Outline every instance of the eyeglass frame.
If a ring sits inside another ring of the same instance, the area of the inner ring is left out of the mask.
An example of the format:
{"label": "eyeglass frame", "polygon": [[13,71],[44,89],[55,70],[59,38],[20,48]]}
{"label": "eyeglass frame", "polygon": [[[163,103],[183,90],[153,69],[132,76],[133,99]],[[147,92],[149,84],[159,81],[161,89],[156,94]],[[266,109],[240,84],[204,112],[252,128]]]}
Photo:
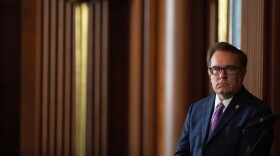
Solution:
{"label": "eyeglass frame", "polygon": [[[236,75],[236,73],[237,75],[236,70],[240,69],[244,69],[242,67],[232,66],[227,66],[223,68],[218,66],[215,66],[208,68],[210,71],[211,75],[220,75],[222,72],[223,71],[224,71],[226,75]],[[216,74],[214,74],[213,70],[215,69],[213,68],[219,68],[214,70],[217,70],[218,73]],[[229,73],[227,72],[231,70],[229,69],[232,69],[234,73],[230,74],[232,73]]]}

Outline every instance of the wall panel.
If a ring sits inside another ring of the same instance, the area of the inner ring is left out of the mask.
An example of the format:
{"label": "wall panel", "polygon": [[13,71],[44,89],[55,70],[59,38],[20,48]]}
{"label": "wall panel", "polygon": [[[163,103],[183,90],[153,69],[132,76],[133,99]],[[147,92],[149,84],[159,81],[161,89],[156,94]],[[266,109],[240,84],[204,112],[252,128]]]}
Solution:
{"label": "wall panel", "polygon": [[[279,103],[276,101],[279,101],[279,93],[278,89],[280,85],[277,80],[279,79],[279,72],[278,68],[280,67],[279,61],[279,36],[280,38],[279,29],[279,19],[277,18],[279,14],[279,2],[275,0],[246,0],[242,2],[242,22],[241,49],[247,53],[248,57],[248,67],[247,74],[245,82],[245,86],[255,95],[269,104],[273,112],[279,112],[280,110]],[[275,123],[274,143],[273,143],[271,155],[275,156],[280,154],[279,147],[279,122]]]}
{"label": "wall panel", "polygon": [[[175,2],[174,13],[170,18],[174,18],[175,28],[167,28],[169,22],[165,21],[169,13],[167,7],[162,7],[163,2],[153,0],[139,1],[136,0],[132,1],[123,0],[118,2],[108,1],[108,8],[104,7],[104,1],[95,4],[92,9],[92,26],[90,26],[90,31],[92,35],[89,40],[94,47],[89,48],[90,58],[93,62],[88,66],[92,67],[89,78],[93,81],[91,93],[94,99],[89,98],[93,105],[88,102],[89,113],[93,113],[88,118],[89,131],[93,133],[88,132],[89,140],[88,148],[93,147],[93,149],[87,149],[89,153],[93,152],[98,155],[102,153],[102,149],[108,149],[104,155],[162,155],[164,152],[167,156],[174,152],[181,131],[181,127],[185,118],[188,106],[193,101],[207,94],[209,90],[202,90],[203,85],[208,85],[207,80],[202,79],[207,77],[207,73],[205,60],[207,39],[202,39],[206,33],[205,20],[200,12],[207,7],[202,2],[186,3],[182,1]],[[174,59],[173,65],[168,63],[162,58],[167,57],[165,46],[169,44],[167,40],[169,36],[165,34],[167,30],[175,34],[170,41],[176,44],[173,48],[168,51]],[[174,67],[174,81],[167,80],[168,74],[163,74],[169,65]],[[195,85],[197,87],[191,85],[194,77],[201,78],[201,83]],[[172,96],[173,102],[164,102],[165,96]],[[172,87],[171,91],[164,85],[169,82]],[[189,78],[186,69],[194,75]],[[192,5],[196,6],[196,11],[191,9]],[[191,26],[187,23],[191,21],[195,24]],[[103,134],[107,138],[103,140]],[[197,68],[193,68],[189,66],[196,66]],[[108,16],[108,22],[105,21]],[[172,116],[166,116],[167,113]],[[197,27],[196,31],[192,30]],[[159,61],[163,61],[161,65]],[[198,68],[201,70],[194,70]],[[100,8],[102,13],[99,12]]]}
{"label": "wall panel", "polygon": [[41,64],[41,53],[38,52],[41,51],[41,24],[41,13],[42,9],[40,0],[37,4],[35,0],[25,0],[21,3],[29,5],[22,5],[21,10],[22,15],[21,34],[21,82],[21,86],[20,93],[21,91],[20,118],[20,154],[26,156],[39,155],[40,151],[41,141],[41,115],[41,96],[42,92],[41,87],[41,82],[40,80],[42,76],[40,72]]}
{"label": "wall panel", "polygon": [[143,131],[143,144],[142,149],[143,155],[150,156],[154,156],[156,149],[156,130],[155,132],[156,122],[156,105],[155,107],[156,95],[155,91],[156,89],[156,79],[155,81],[156,75],[156,51],[157,47],[156,42],[157,42],[156,38],[157,34],[157,17],[158,13],[156,8],[157,0],[145,0],[143,6],[145,8],[143,11],[143,62],[142,60],[143,65],[142,70],[143,68],[143,77],[142,81],[143,85],[143,94],[142,92],[143,100],[142,110],[143,112],[142,117]]}
{"label": "wall panel", "polygon": [[[74,86],[74,52],[73,48],[74,42],[73,37],[73,5],[67,2],[55,0],[49,1],[48,0],[40,1],[23,0],[23,21],[30,21],[34,23],[31,28],[28,22],[23,22],[22,31],[22,81],[24,84],[29,80],[34,89],[26,85],[22,85],[22,94],[21,125],[30,124],[30,127],[22,126],[21,129],[21,155],[69,155],[74,154],[75,144],[75,124],[75,120]],[[27,72],[26,69],[30,68],[29,66],[33,67],[32,71]],[[26,111],[27,108],[35,111],[30,112]],[[28,117],[33,118],[33,122],[28,120]],[[34,141],[30,145],[30,140]],[[30,7],[32,3],[34,6]]]}
{"label": "wall panel", "polygon": [[[253,94],[263,100],[264,92],[265,92],[263,83],[264,77],[263,73],[265,64],[264,65],[265,49],[265,44],[264,39],[265,31],[264,33],[265,27],[264,14],[265,4],[265,0],[246,0],[242,2],[242,26],[241,32],[241,49],[247,54],[248,58],[247,74],[244,81],[245,85]],[[256,18],[251,18],[254,16]]]}
{"label": "wall panel", "polygon": [[63,73],[65,74],[64,77],[64,84],[63,91],[64,89],[63,96],[65,97],[63,107],[64,105],[63,114],[63,123],[64,127],[63,132],[63,154],[66,155],[74,155],[71,153],[75,153],[75,124],[73,124],[73,120],[75,119],[75,107],[74,103],[75,99],[74,93],[75,89],[73,84],[75,83],[74,75],[75,71],[73,68],[74,68],[74,60],[75,56],[73,51],[74,47],[73,41],[74,39],[73,30],[74,32],[73,20],[74,22],[73,15],[74,17],[73,9],[73,5],[69,3],[65,3],[65,11],[64,15],[65,19],[65,29],[64,46],[65,50],[64,53],[65,57],[64,59],[65,61],[63,66],[64,68]]}
{"label": "wall panel", "polygon": [[167,0],[163,1],[159,1],[157,6],[159,10],[158,15],[157,49],[156,60],[156,97],[156,121],[157,125],[156,130],[157,134],[156,139],[156,155],[172,155],[175,151],[181,133],[181,129],[187,113],[188,108],[191,104],[193,102],[207,95],[208,90],[204,89],[207,84],[207,67],[205,61],[207,46],[207,31],[206,24],[207,18],[203,15],[206,14],[207,3],[203,3],[202,1],[178,1]]}
{"label": "wall panel", "polygon": [[[89,4],[88,58],[87,93],[87,108],[86,155],[145,155],[149,156],[160,155],[172,155],[175,151],[188,108],[191,103],[207,95],[209,86],[205,59],[208,43],[212,43],[216,38],[215,19],[216,13],[215,6],[210,6],[202,0],[195,1],[149,0],[128,0],[114,1],[103,0]],[[22,0],[22,30],[21,87],[21,155],[76,155],[76,121],[75,76],[75,63],[74,4],[60,0]],[[242,49],[249,55],[248,75],[245,82],[246,87],[259,97],[271,103],[273,111],[279,110],[278,100],[277,81],[279,76],[277,60],[279,57],[277,51],[279,22],[276,17],[278,1],[272,0],[267,3],[262,0],[248,0],[243,2]],[[279,143],[275,141],[273,151],[274,156],[280,152],[276,148]],[[272,16],[267,22],[265,18],[271,14]],[[211,12],[211,18],[204,16]],[[255,14],[257,18],[249,18]],[[276,141],[280,134],[276,133]]]}
{"label": "wall panel", "polygon": [[108,20],[108,1],[101,1],[94,3],[89,3],[89,37],[88,44],[89,48],[88,55],[88,79],[87,114],[87,155],[108,155],[108,141],[109,143],[108,132],[108,116],[109,118],[108,107],[108,67],[109,63],[108,62],[108,27],[109,29]]}
{"label": "wall panel", "polygon": [[[267,56],[265,60],[266,65],[265,72],[266,78],[264,82],[266,86],[267,90],[266,94],[265,95],[265,99],[267,100],[271,107],[273,112],[279,112],[280,110],[280,102],[279,104],[280,99],[279,95],[280,93],[279,89],[280,85],[279,81],[280,77],[280,70],[279,72],[280,64],[279,62],[280,58],[279,52],[280,50],[279,46],[280,42],[280,32],[279,28],[280,26],[280,22],[279,15],[280,11],[279,9],[280,5],[279,1],[275,0],[272,0],[266,3],[266,19],[267,19],[266,23],[268,23],[267,28],[267,36],[266,42],[267,48],[266,50]],[[274,141],[272,149],[272,156],[276,156],[280,155],[280,149],[278,148],[280,144],[280,122],[279,120],[275,122],[274,126],[275,130],[274,137]]]}

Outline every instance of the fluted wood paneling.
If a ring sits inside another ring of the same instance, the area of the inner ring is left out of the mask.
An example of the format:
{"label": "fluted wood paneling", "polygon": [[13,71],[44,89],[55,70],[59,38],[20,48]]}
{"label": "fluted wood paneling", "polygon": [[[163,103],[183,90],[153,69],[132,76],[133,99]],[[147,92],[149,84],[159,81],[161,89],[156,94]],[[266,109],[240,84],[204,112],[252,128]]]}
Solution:
{"label": "fluted wood paneling", "polygon": [[[30,1],[23,3],[23,7],[29,9],[27,13],[25,9],[23,9],[23,21],[30,20],[34,24],[32,28],[24,21],[22,35],[23,44],[22,81],[24,82],[30,79],[35,79],[32,83],[35,92],[30,92],[30,87],[24,85],[22,88],[23,97],[22,95],[22,126],[29,122],[31,126],[27,129],[24,125],[21,129],[22,134],[21,149],[21,155],[71,155],[75,154],[75,118],[74,78],[74,52],[73,48],[74,42],[73,37],[73,5],[62,1],[54,0]],[[24,95],[27,91],[33,98],[33,102],[29,104],[29,107],[25,106],[28,97]],[[27,66],[34,66],[34,70],[30,72],[26,72]],[[28,116],[33,117],[36,122],[31,122],[27,120]],[[32,113],[25,111],[26,108],[35,110]],[[35,17],[28,17],[32,14]],[[30,7],[33,3],[35,7]],[[33,144],[28,143],[33,140]],[[29,135],[29,139],[25,138]],[[29,33],[31,31],[34,33]]]}
{"label": "fluted wood paneling", "polygon": [[[141,1],[136,0],[132,1],[123,0],[120,2],[111,1],[104,5],[106,1],[98,2],[91,8],[92,21],[90,22],[91,36],[88,41],[94,46],[89,48],[90,58],[93,62],[89,64],[91,75],[87,78],[92,79],[92,88],[89,93],[93,95],[93,99],[89,97],[88,109],[89,116],[88,119],[88,154],[93,153],[97,155],[172,155],[175,149],[187,111],[187,108],[193,101],[202,97],[209,92],[202,89],[203,85],[208,85],[207,80],[203,80],[207,75],[205,59],[207,39],[201,38],[206,35],[206,30],[203,15],[206,5],[201,2],[187,3],[182,1],[175,2],[174,13],[169,19],[174,18],[175,28],[167,28],[168,22],[165,21],[169,13],[166,7],[161,7],[164,2],[151,0]],[[164,59],[167,57],[165,46],[169,44],[166,34],[167,30],[175,34],[171,40],[175,46],[168,50],[174,60],[173,64],[166,63]],[[165,78],[171,75],[163,74],[168,66],[174,67],[173,76],[175,81],[169,81]],[[201,82],[192,87],[192,81],[200,79]],[[166,96],[172,96],[173,101],[164,101]],[[164,84],[170,83],[173,89],[169,90]],[[192,77],[187,77],[188,73],[186,69],[191,73]],[[196,6],[200,9],[192,9],[192,5]],[[191,20],[194,25],[192,26],[188,24]],[[94,103],[90,107],[90,101]],[[198,28],[196,32],[192,30]],[[192,37],[187,38],[188,35]]]}
{"label": "fluted wood paneling", "polygon": [[157,5],[156,0],[145,0],[143,5],[144,9],[143,14],[143,68],[143,114],[143,122],[142,120],[143,126],[143,138],[142,154],[146,156],[154,156],[156,152],[156,133],[155,129],[156,125],[155,122],[156,116],[155,109],[156,111],[155,103],[156,97],[155,90],[156,90],[155,86],[156,80],[155,81],[156,73],[156,45],[157,39],[156,41],[157,29],[157,9],[155,9]]}
{"label": "fluted wood paneling", "polygon": [[[208,30],[209,45],[213,45],[218,39],[218,1],[216,0],[208,0],[209,5],[208,6],[208,18],[209,16],[208,23],[208,28],[209,32]],[[210,85],[209,87],[211,87]]]}
{"label": "fluted wood paneling", "polygon": [[[150,0],[144,2],[136,0],[132,1],[123,0],[122,2],[104,1],[98,2],[91,6],[90,12],[89,41],[89,51],[88,94],[94,96],[88,97],[87,114],[87,155],[143,155],[167,155],[173,153],[178,140],[188,107],[192,101],[201,97],[208,92],[202,90],[202,86],[208,83],[202,78],[207,76],[204,64],[206,48],[205,49],[206,39],[201,38],[206,34],[205,24],[202,17],[206,6],[199,2],[189,3],[181,1],[177,2],[167,1],[174,4],[170,11],[165,2]],[[73,7],[65,2],[55,0],[49,1],[40,2],[41,10],[38,15],[39,22],[37,23],[38,47],[33,53],[39,55],[38,73],[40,75],[37,86],[40,95],[36,95],[42,103],[38,104],[41,112],[32,114],[38,117],[39,128],[35,129],[39,131],[38,145],[37,149],[41,155],[67,155],[75,153],[75,111],[74,80],[73,73],[75,73],[74,67],[73,40]],[[191,82],[198,79],[202,82],[193,86]],[[173,27],[169,27],[170,22],[167,18],[173,22]],[[168,62],[170,54],[173,63]],[[170,65],[172,72],[167,72]],[[174,81],[166,79],[171,76]],[[171,85],[171,91],[166,85]],[[175,46],[169,46],[170,42]],[[172,98],[166,101],[166,97]],[[193,5],[198,7],[193,9]],[[192,22],[192,26],[187,23]],[[198,28],[196,32],[192,30]]]}
{"label": "fluted wood paneling", "polygon": [[57,135],[56,133],[57,151],[57,155],[61,156],[63,153],[63,145],[64,123],[64,119],[65,99],[65,89],[64,91],[65,83],[65,56],[65,9],[65,5],[64,1],[58,1],[57,6],[58,24],[57,22],[58,27],[57,32],[57,43],[59,43],[57,46],[57,97],[57,110],[56,112],[57,116],[56,127]]}
{"label": "fluted wood paneling", "polygon": [[[100,87],[95,85],[94,75],[100,75],[99,62],[98,63],[100,57],[98,55],[94,55],[96,52],[93,50],[95,46],[99,46],[98,45],[92,44],[88,44],[88,65],[87,78],[88,80],[87,85],[89,86],[87,89],[87,94],[90,96],[87,96],[87,103],[88,103],[86,112],[87,116],[87,120],[86,135],[87,135],[86,142],[86,151],[87,155],[100,155],[99,153],[99,149],[100,145],[99,143],[94,146],[93,145],[96,138],[97,142],[99,142],[100,126],[100,108],[99,110],[100,105],[99,106],[98,104],[96,108],[96,103],[100,103],[99,101],[100,95],[99,97],[100,92],[100,90],[99,92]],[[99,27],[98,25],[94,23],[95,19],[95,9],[93,5],[89,5],[89,21],[88,37],[89,43],[94,43],[94,28]],[[97,100],[94,95],[94,91],[95,87],[98,91],[95,94],[97,94]],[[97,63],[97,70],[94,68],[96,67],[95,63]],[[99,76],[97,76],[98,80],[99,82]],[[96,62],[95,58],[98,58]],[[93,101],[96,99],[97,101]],[[95,136],[97,133],[97,137]]]}
{"label": "fluted wood paneling", "polygon": [[[280,31],[279,29],[280,25],[280,21],[279,16],[280,12],[279,7],[280,9],[280,1],[276,0],[271,0],[266,3],[266,14],[267,32],[267,38],[265,43],[268,45],[266,50],[267,56],[265,61],[266,65],[265,71],[265,75],[267,75],[267,79],[265,79],[265,83],[267,90],[265,98],[271,106],[273,112],[279,112],[280,110],[280,102],[279,104],[280,98],[280,89],[279,91],[280,83],[280,69],[279,71],[280,65],[280,52],[279,54],[280,48],[279,49],[280,41]],[[272,148],[272,156],[276,156],[280,155],[280,151],[279,147],[280,143],[280,123],[278,120],[274,125],[274,142]]]}
{"label": "fluted wood paneling", "polygon": [[[216,2],[207,10],[208,4],[201,0],[196,1],[150,0],[132,0],[110,1],[105,0],[89,4],[89,27],[87,108],[86,155],[143,155],[148,156],[161,155],[172,155],[175,151],[188,108],[190,104],[208,94],[208,79],[205,59],[208,43],[216,40],[216,23],[215,13]],[[40,1],[30,0],[22,0],[23,23],[22,28],[22,69],[21,150],[21,155],[75,155],[76,151],[75,96],[75,90],[74,17],[73,4],[58,0],[44,0]],[[243,1],[242,48],[249,56],[248,74],[244,85],[257,96],[273,103],[278,101],[277,80],[279,76],[277,63],[278,57],[277,49],[279,33],[277,29],[279,23],[276,17],[278,9],[274,8],[273,17],[270,23],[272,27],[271,38],[272,44],[266,42],[267,33],[265,22],[266,11],[263,0],[250,0]],[[279,110],[279,104],[271,104],[273,110]],[[272,72],[270,76],[264,76],[265,70]],[[277,141],[273,151],[277,156]],[[209,12],[213,13],[209,19],[205,15]],[[268,46],[271,50],[268,55],[265,50]],[[269,94],[265,93],[265,86],[268,86]],[[268,78],[272,83],[266,82]],[[273,4],[279,4],[274,0]],[[257,18],[249,18],[253,16]]]}
{"label": "fluted wood paneling", "polygon": [[248,58],[247,74],[244,82],[245,86],[255,95],[261,99],[263,99],[265,89],[263,84],[264,76],[264,64],[265,50],[264,33],[265,25],[264,14],[265,0],[243,0],[242,3],[242,14],[241,45],[241,49],[247,54]]}
{"label": "fluted wood paneling", "polygon": [[[48,152],[48,142],[47,144],[48,136],[48,112],[49,106],[48,108],[49,98],[49,82],[48,78],[49,72],[49,48],[50,50],[49,43],[49,22],[50,24],[49,17],[49,9],[50,1],[43,1],[43,11],[42,22],[44,23],[38,23],[45,26],[41,29],[43,30],[43,34],[42,39],[41,38],[39,39],[43,42],[42,45],[43,48],[39,50],[43,50],[42,55],[42,80],[42,100],[42,119],[41,123],[42,129],[41,135],[42,139],[42,144],[41,142],[42,147],[41,151],[43,156],[45,155],[46,156]],[[39,53],[41,52],[36,52]],[[40,65],[39,68],[41,67]]]}
{"label": "fluted wood paneling", "polygon": [[244,84],[253,94],[262,99],[264,92],[264,86],[263,82],[264,76],[263,71],[264,73],[264,61],[263,63],[265,46],[264,39],[264,30],[265,26],[264,13],[264,0],[248,0],[246,1],[242,1],[242,29],[241,38],[242,42],[241,45],[241,49],[247,54],[248,58],[247,74],[245,78]]}
{"label": "fluted wood paneling", "polygon": [[22,34],[21,45],[21,95],[20,126],[20,154],[24,156],[33,156],[40,155],[40,147],[41,143],[40,141],[41,131],[40,133],[41,127],[41,97],[40,99],[42,93],[40,80],[42,76],[40,72],[41,62],[40,60],[42,55],[39,51],[41,50],[41,26],[41,10],[42,12],[41,2],[36,2],[36,0],[22,0],[22,4],[29,4],[27,5],[22,5],[21,9],[22,21],[21,36]]}
{"label": "fluted wood paneling", "polygon": [[49,12],[50,22],[45,24],[49,25],[48,37],[49,41],[50,41],[48,46],[50,47],[50,51],[46,52],[49,53],[49,66],[47,67],[49,72],[46,76],[44,81],[49,81],[49,98],[49,103],[47,103],[47,107],[49,108],[47,113],[48,126],[46,127],[48,135],[47,141],[48,149],[48,155],[55,155],[56,151],[57,142],[56,141],[56,133],[57,135],[56,127],[55,122],[56,124],[57,116],[56,112],[57,110],[57,101],[56,101],[58,97],[57,92],[58,75],[57,68],[58,63],[57,60],[58,53],[57,48],[58,44],[57,43],[58,32],[57,21],[58,23],[57,16],[58,18],[57,9],[57,0],[50,0],[50,8],[44,8],[46,9],[50,9]]}
{"label": "fluted wood paneling", "polygon": [[86,155],[107,155],[108,151],[108,124],[108,84],[108,26],[108,1],[102,1],[95,3],[89,3],[89,34],[88,73],[88,87],[87,116],[87,151]]}
{"label": "fluted wood paneling", "polygon": [[[269,104],[273,112],[280,112],[279,97],[279,89],[278,89],[280,85],[278,80],[280,75],[278,68],[280,67],[279,60],[279,41],[280,35],[279,26],[280,21],[278,17],[279,13],[279,7],[280,3],[276,0],[246,0],[242,2],[242,24],[241,49],[247,53],[249,62],[248,67],[247,74],[245,82],[245,86],[254,94]],[[279,155],[280,151],[278,147],[280,143],[279,122],[275,122],[275,133],[271,154],[273,156]]]}
{"label": "fluted wood paneling", "polygon": [[143,133],[142,124],[142,102],[143,104],[142,95],[142,86],[143,86],[142,82],[143,76],[142,77],[143,65],[143,24],[142,26],[143,20],[143,4],[142,0],[132,0],[131,3],[130,29],[129,36],[130,40],[129,47],[130,54],[129,61],[129,96],[128,94],[129,100],[129,122],[128,120],[129,126],[129,141],[128,146],[129,151],[128,155],[138,156],[142,155],[142,145],[141,147],[142,139],[142,131]]}
{"label": "fluted wood paneling", "polygon": [[74,76],[75,71],[73,70],[74,60],[74,55],[73,48],[74,50],[73,38],[74,40],[73,32],[74,28],[73,23],[74,23],[73,14],[73,5],[69,3],[65,3],[65,11],[64,15],[65,19],[62,21],[65,21],[64,28],[65,26],[64,43],[65,48],[64,55],[65,53],[64,61],[65,59],[64,70],[64,93],[63,116],[63,154],[66,155],[74,155],[71,153],[75,153],[75,124],[73,124],[73,120],[75,119],[75,109],[76,109],[74,104],[73,101],[75,101],[74,90],[75,92],[74,85],[75,81]]}
{"label": "fluted wood paneling", "polygon": [[207,39],[206,25],[207,18],[205,17],[207,4],[200,1],[186,1],[180,0],[178,1],[166,0],[164,1],[160,1],[157,6],[159,9],[158,24],[157,45],[158,47],[156,57],[157,57],[156,74],[156,94],[157,99],[156,103],[157,125],[156,130],[157,134],[156,139],[156,155],[173,155],[181,133],[181,129],[187,113],[188,108],[191,103],[207,95],[208,90],[204,88],[207,86],[207,73],[205,59],[207,48],[206,49]]}
{"label": "fluted wood paneling", "polygon": [[107,155],[110,149],[108,146],[109,138],[108,134],[109,130],[108,120],[109,100],[108,95],[109,97],[109,86],[108,88],[109,82],[108,83],[109,77],[109,46],[109,17],[109,2],[107,1],[102,1],[101,13],[102,17],[103,17],[101,21],[102,23],[102,41],[101,45],[102,49],[101,64],[101,80],[102,78],[101,85],[101,120],[101,142],[100,140],[101,149],[100,147],[101,155]]}

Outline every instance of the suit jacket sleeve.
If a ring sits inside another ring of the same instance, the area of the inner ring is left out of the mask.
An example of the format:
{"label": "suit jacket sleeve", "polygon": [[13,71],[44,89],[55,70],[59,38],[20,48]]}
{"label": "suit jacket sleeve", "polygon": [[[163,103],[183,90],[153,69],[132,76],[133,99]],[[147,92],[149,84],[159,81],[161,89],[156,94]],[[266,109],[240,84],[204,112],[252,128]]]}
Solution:
{"label": "suit jacket sleeve", "polygon": [[190,116],[191,116],[190,114],[192,106],[191,106],[189,110],[188,114],[185,120],[182,130],[181,136],[179,140],[175,154],[175,156],[191,156],[190,146],[189,141],[189,134],[190,126],[189,128],[190,124],[189,125],[190,121]]}

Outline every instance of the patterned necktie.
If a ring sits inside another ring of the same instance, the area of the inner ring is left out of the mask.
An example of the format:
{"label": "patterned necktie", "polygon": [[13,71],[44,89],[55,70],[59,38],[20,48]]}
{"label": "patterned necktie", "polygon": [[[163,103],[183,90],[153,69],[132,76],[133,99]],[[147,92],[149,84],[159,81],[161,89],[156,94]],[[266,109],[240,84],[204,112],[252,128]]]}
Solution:
{"label": "patterned necktie", "polygon": [[207,138],[209,138],[214,130],[220,119],[223,113],[224,105],[222,102],[220,102],[217,107],[217,109],[213,115],[211,121],[208,135],[209,137]]}

